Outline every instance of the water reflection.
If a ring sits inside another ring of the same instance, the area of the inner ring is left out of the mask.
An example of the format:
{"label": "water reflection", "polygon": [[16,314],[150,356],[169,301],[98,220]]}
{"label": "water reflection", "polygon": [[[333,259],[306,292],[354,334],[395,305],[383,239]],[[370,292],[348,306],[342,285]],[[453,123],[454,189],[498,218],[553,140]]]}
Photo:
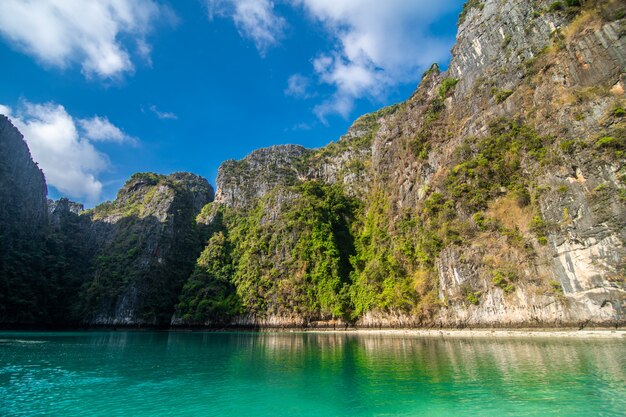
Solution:
{"label": "water reflection", "polygon": [[384,414],[432,415],[469,414],[492,415],[586,415],[620,415],[626,407],[626,343],[620,340],[456,339],[421,338],[412,336],[343,334],[339,333],[208,333],[91,332],[81,333],[0,334],[0,401],[8,415],[52,414],[145,415],[251,414],[256,415],[361,415]]}

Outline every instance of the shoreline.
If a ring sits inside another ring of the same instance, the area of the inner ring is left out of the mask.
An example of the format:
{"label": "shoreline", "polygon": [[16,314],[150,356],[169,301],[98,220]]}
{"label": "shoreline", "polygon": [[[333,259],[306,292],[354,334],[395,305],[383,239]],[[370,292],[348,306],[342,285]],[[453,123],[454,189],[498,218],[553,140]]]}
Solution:
{"label": "shoreline", "polygon": [[365,335],[413,336],[417,337],[440,338],[496,338],[579,338],[622,339],[626,340],[626,330],[620,329],[596,329],[590,330],[568,329],[540,329],[534,328],[532,329],[431,329],[359,329],[335,330],[331,329],[327,330],[305,330],[304,333],[339,333]]}
{"label": "shoreline", "polygon": [[294,334],[299,333],[348,335],[408,336],[415,337],[450,339],[459,338],[474,338],[491,339],[514,338],[607,339],[621,339],[626,340],[626,328],[603,328],[599,327],[590,329],[566,328],[478,328],[474,329],[442,328],[435,329],[399,328],[378,329],[374,328],[283,328],[178,328],[153,328],[116,326],[108,327],[104,327],[54,329],[34,328],[0,328],[0,332],[30,332],[34,333],[39,332],[152,332],[193,333],[290,333]]}

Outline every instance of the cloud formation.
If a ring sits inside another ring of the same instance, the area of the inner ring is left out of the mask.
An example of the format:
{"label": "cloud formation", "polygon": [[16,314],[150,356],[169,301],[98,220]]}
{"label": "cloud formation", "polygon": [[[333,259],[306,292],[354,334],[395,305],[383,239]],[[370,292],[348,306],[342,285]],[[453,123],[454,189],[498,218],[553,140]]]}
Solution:
{"label": "cloud formation", "polygon": [[55,103],[36,104],[24,101],[15,109],[0,104],[0,113],[5,113],[22,133],[29,147],[34,160],[38,163],[45,175],[47,182],[61,192],[71,197],[93,203],[97,202],[100,197],[103,185],[98,176],[109,167],[109,159],[105,154],[97,150],[92,142],[100,142],[109,141],[118,143],[128,141],[130,137],[104,117],[95,116],[89,119],[75,119],[69,115],[63,106]]}
{"label": "cloud formation", "polygon": [[[62,68],[78,63],[86,77],[112,78],[135,69],[126,43],[134,43],[134,53],[149,60],[150,47],[146,40],[146,35],[150,32],[153,21],[163,13],[164,9],[152,0],[101,0],[97,1],[75,0],[1,0],[0,5],[0,35],[15,47],[32,56],[45,65]],[[122,38],[128,41],[123,43]]]}
{"label": "cloud formation", "polygon": [[264,56],[268,49],[278,43],[283,34],[286,24],[285,19],[274,12],[274,3],[269,0],[207,0],[209,18],[212,19],[216,16],[226,16],[231,17],[241,36],[252,40],[260,54]]}
{"label": "cloud formation", "polygon": [[314,71],[321,83],[329,84],[335,88],[333,96],[315,107],[315,112],[322,120],[329,114],[335,113],[348,117],[356,99],[368,97],[378,100],[384,98],[386,91],[395,85],[418,80],[423,69],[438,61],[445,60],[453,40],[440,38],[432,34],[428,28],[442,16],[454,10],[459,1],[449,0],[434,1],[420,0],[397,0],[386,2],[375,0],[292,0],[292,3],[305,9],[312,20],[319,21],[336,40],[336,49],[322,53],[313,60]]}
{"label": "cloud formation", "polygon": [[[334,41],[332,50],[322,51],[313,59],[312,77],[296,74],[290,76],[285,94],[297,98],[311,98],[309,86],[311,79],[333,87],[334,93],[316,106],[313,110],[323,122],[330,113],[348,117],[353,109],[355,101],[365,97],[381,102],[390,89],[399,84],[418,81],[422,72],[434,62],[445,60],[454,39],[440,37],[432,32],[431,25],[444,15],[453,11],[460,6],[460,0],[396,0],[390,1],[366,0],[283,0],[285,4],[299,10],[303,10],[312,21],[320,24]],[[232,18],[242,36],[252,39],[262,54],[278,43],[283,34],[286,22],[276,11],[272,2],[268,0],[207,0],[210,16],[218,15]]]}
{"label": "cloud formation", "polygon": [[284,92],[286,95],[298,98],[309,98],[310,96],[309,90],[310,84],[310,79],[300,74],[294,74],[288,78],[287,87]]}
{"label": "cloud formation", "polygon": [[175,113],[171,112],[167,112],[159,111],[156,106],[157,105],[151,105],[149,108],[159,119],[163,120],[167,120],[167,119],[172,120],[176,120],[179,118],[178,117]]}
{"label": "cloud formation", "polygon": [[79,119],[78,123],[83,133],[83,135],[86,139],[97,142],[103,142],[107,141],[120,143],[125,142],[135,142],[135,139],[125,133],[119,128],[111,123],[106,117],[94,116],[93,118],[87,119]]}

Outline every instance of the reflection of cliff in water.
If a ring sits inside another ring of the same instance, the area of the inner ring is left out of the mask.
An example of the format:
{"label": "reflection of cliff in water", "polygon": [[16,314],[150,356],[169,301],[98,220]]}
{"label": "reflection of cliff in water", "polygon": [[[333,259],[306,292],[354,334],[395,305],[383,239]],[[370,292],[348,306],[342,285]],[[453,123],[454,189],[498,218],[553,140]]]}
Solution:
{"label": "reflection of cliff in water", "polygon": [[623,342],[610,340],[563,340],[535,339],[531,340],[509,339],[439,339],[382,335],[320,334],[304,333],[300,334],[240,333],[228,335],[245,353],[236,357],[238,361],[249,362],[250,367],[260,363],[279,363],[293,366],[297,369],[313,357],[327,366],[345,367],[346,360],[354,360],[370,372],[392,374],[398,378],[413,376],[438,382],[448,379],[465,381],[497,378],[504,383],[525,376],[529,376],[529,383],[537,384],[555,377],[566,378],[568,374],[576,374],[583,370],[590,373],[607,376],[610,380],[626,380],[626,366]]}
{"label": "reflection of cliff in water", "polygon": [[[501,417],[508,415],[565,415],[569,416],[618,415],[626,408],[626,340],[525,339],[444,339],[397,335],[324,333],[101,332],[11,334],[3,337],[2,352],[7,365],[0,368],[0,391],[4,408],[17,414],[39,414],[42,406],[56,414],[80,414],[84,410],[123,408],[117,415],[164,415],[176,410],[181,415],[473,415]],[[126,401],[122,404],[112,404],[109,398],[117,398],[122,391]]]}

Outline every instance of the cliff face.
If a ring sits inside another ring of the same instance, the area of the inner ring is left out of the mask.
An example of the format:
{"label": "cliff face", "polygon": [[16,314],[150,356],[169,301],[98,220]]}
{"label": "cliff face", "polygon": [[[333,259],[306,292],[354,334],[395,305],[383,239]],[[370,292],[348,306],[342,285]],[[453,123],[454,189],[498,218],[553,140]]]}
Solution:
{"label": "cliff face", "polygon": [[[2,175],[0,184],[3,204],[1,213],[4,226],[9,218],[20,224],[20,229],[36,229],[46,222],[47,216],[47,210],[46,201],[47,189],[43,173],[32,160],[29,150],[20,133],[5,116],[0,115],[0,125],[1,151],[0,156],[1,160],[0,167]],[[18,203],[22,210],[18,210],[9,217],[8,210],[12,208],[10,203]]]}
{"label": "cliff face", "polygon": [[167,176],[152,174],[136,174],[121,189],[115,201],[106,203],[85,212],[83,206],[63,198],[57,201],[46,200],[47,191],[44,176],[32,159],[22,136],[6,117],[0,116],[0,270],[0,323],[7,325],[73,325],[81,323],[115,325],[169,324],[183,281],[188,277],[207,237],[205,228],[196,225],[195,217],[205,205],[213,200],[213,190],[206,180],[193,174],[178,173]]}
{"label": "cliff face", "polygon": [[84,319],[88,324],[107,325],[138,325],[145,324],[158,325],[169,323],[173,308],[184,280],[188,277],[201,250],[205,237],[202,229],[196,225],[195,218],[202,207],[214,199],[213,189],[206,180],[193,174],[179,173],[166,176],[147,173],[134,175],[118,193],[117,198],[112,202],[105,203],[84,214],[90,222],[86,240],[94,246],[93,272],[81,298]]}
{"label": "cliff face", "polygon": [[[526,186],[531,198],[532,214],[519,207],[508,207],[506,194],[489,203],[487,214],[509,228],[514,227],[525,239],[534,232],[537,238],[525,242],[524,252],[516,253],[505,245],[481,238],[463,246],[445,248],[437,261],[439,277],[439,300],[446,301],[437,318],[443,325],[505,325],[509,323],[560,323],[609,322],[623,320],[626,312],[624,282],[626,275],[626,233],[624,152],[626,139],[623,115],[626,60],[626,36],[623,3],[614,1],[583,2],[583,7],[564,7],[556,11],[550,2],[485,1],[483,7],[471,10],[461,28],[447,77],[460,79],[448,105],[454,119],[461,121],[457,136],[480,135],[495,117],[513,119],[531,126],[544,137],[544,154],[520,160],[521,175],[528,179]],[[469,107],[458,104],[471,102]]]}
{"label": "cliff face", "polygon": [[[619,1],[554,2],[515,0],[470,1],[465,9],[448,71],[442,74],[435,65],[425,75],[417,91],[405,102],[359,119],[344,138],[324,148],[310,151],[289,146],[257,151],[240,162],[228,162],[219,170],[217,206],[211,207],[207,222],[218,228],[227,256],[204,269],[204,281],[195,281],[195,295],[214,285],[216,268],[232,302],[218,311],[189,308],[197,304],[215,305],[220,297],[207,292],[199,298],[182,297],[187,323],[225,322],[268,325],[311,325],[350,321],[362,326],[517,326],[623,322],[626,317],[626,207],[624,92],[626,60],[625,6]],[[337,216],[324,217],[324,207],[341,207]]]}
{"label": "cliff face", "polygon": [[43,174],[31,158],[29,150],[20,133],[5,116],[0,115],[0,322],[29,322],[44,319],[47,313],[46,306],[47,281],[42,258],[46,249],[44,239],[47,222],[47,211],[46,200],[47,190]]}
{"label": "cliff face", "polygon": [[256,150],[240,161],[231,160],[224,162],[220,167],[217,182],[216,202],[233,207],[246,207],[260,197],[265,195],[274,188],[281,185],[290,185],[296,183],[302,175],[298,170],[302,168],[298,162],[311,151],[301,146],[295,145],[282,145]]}

